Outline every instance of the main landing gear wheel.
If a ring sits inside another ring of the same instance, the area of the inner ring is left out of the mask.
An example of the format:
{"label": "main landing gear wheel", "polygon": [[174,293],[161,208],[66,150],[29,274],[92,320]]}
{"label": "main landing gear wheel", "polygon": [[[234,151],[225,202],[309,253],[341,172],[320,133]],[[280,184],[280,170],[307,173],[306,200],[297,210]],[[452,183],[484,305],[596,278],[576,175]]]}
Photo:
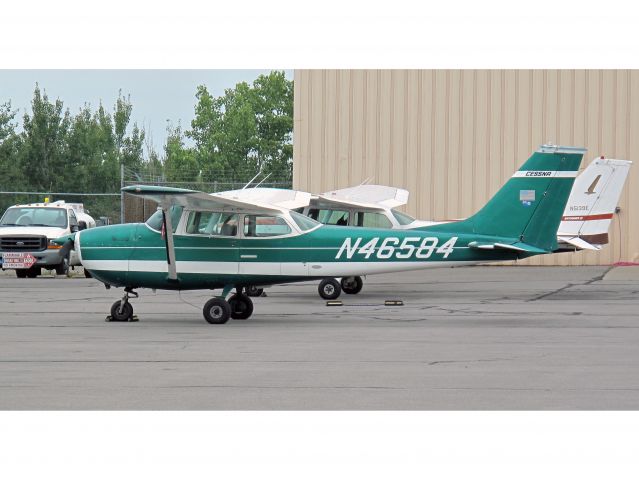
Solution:
{"label": "main landing gear wheel", "polygon": [[318,288],[319,295],[326,300],[332,300],[336,299],[340,296],[341,292],[341,288],[340,283],[336,280],[332,278],[328,278],[321,281]]}
{"label": "main landing gear wheel", "polygon": [[215,297],[206,302],[203,309],[203,314],[206,321],[210,324],[223,324],[227,322],[231,316],[232,311],[229,302],[221,298]]}
{"label": "main landing gear wheel", "polygon": [[111,317],[113,321],[129,321],[133,316],[133,307],[128,301],[118,300],[112,305],[111,310]]}
{"label": "main landing gear wheel", "polygon": [[263,288],[259,288],[255,286],[249,286],[244,290],[246,290],[246,294],[250,297],[260,297],[262,294],[264,290]]}
{"label": "main landing gear wheel", "polygon": [[341,280],[341,287],[345,294],[358,294],[362,289],[363,285],[363,281],[361,277],[357,276],[353,276],[349,277],[343,277]]}
{"label": "main landing gear wheel", "polygon": [[248,319],[252,315],[254,307],[251,299],[246,295],[240,293],[236,293],[229,298],[228,302],[230,306],[231,310],[231,318],[236,319]]}

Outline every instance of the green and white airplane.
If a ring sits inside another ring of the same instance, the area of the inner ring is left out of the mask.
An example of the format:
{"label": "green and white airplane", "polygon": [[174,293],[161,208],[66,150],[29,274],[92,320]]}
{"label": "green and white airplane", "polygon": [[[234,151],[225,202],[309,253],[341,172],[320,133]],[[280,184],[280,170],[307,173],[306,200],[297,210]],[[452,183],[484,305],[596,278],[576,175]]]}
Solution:
{"label": "green and white airplane", "polygon": [[[62,256],[74,247],[85,269],[108,287],[124,287],[125,295],[113,304],[110,314],[113,320],[128,320],[134,313],[129,299],[137,297],[136,288],[177,290],[222,289],[221,294],[205,303],[203,310],[204,319],[211,324],[224,324],[231,318],[246,319],[253,313],[253,302],[243,291],[249,285],[260,286],[308,280],[513,260],[554,252],[557,247],[557,231],[585,150],[580,148],[545,145],[537,150],[480,211],[467,219],[410,230],[396,230],[324,225],[279,205],[257,203],[235,198],[230,194],[211,194],[185,189],[151,186],[124,187],[123,192],[158,201],[158,210],[146,223],[114,225],[86,230],[59,239]],[[288,208],[296,203],[293,197]]]}

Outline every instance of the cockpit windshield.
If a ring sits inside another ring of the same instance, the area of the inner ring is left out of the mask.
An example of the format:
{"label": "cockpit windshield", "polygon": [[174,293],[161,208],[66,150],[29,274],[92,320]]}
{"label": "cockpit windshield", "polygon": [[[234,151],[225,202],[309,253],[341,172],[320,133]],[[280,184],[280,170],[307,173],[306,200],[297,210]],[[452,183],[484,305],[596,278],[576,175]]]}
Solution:
{"label": "cockpit windshield", "polygon": [[305,231],[310,230],[322,224],[315,220],[310,218],[295,211],[290,212],[292,218],[300,229],[300,230]]}
{"label": "cockpit windshield", "polygon": [[[173,233],[175,233],[183,210],[183,206],[174,205],[169,208],[169,212],[172,228]],[[160,231],[162,227],[162,220],[163,218],[161,209],[159,209],[146,221],[146,225],[155,230]]]}
{"label": "cockpit windshield", "polygon": [[396,210],[392,210],[393,215],[399,223],[401,225],[407,225],[412,223],[416,220],[414,218],[404,213],[400,212]]}

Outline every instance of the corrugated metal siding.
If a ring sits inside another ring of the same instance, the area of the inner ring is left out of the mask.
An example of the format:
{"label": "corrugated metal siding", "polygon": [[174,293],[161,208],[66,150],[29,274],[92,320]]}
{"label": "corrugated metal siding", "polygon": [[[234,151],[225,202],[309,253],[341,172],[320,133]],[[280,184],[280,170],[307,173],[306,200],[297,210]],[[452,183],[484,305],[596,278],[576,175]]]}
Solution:
{"label": "corrugated metal siding", "polygon": [[443,219],[469,216],[485,203],[539,144],[550,143],[587,147],[589,151],[584,159],[583,168],[596,156],[635,160],[620,202],[621,212],[613,221],[610,246],[597,253],[587,252],[536,257],[526,263],[549,265],[607,264],[618,261],[639,261],[639,70],[295,70],[294,188],[316,192],[351,186],[371,177],[372,182],[407,188],[411,194],[406,211],[420,219]]}

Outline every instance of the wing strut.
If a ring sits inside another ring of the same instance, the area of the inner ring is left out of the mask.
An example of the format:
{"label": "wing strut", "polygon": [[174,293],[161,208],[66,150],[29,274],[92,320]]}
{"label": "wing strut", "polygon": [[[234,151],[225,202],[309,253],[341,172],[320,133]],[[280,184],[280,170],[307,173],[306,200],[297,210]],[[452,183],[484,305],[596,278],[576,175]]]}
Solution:
{"label": "wing strut", "polygon": [[168,278],[171,280],[177,280],[176,266],[175,261],[175,253],[173,237],[173,231],[171,217],[168,211],[168,207],[163,204],[162,209],[166,247],[168,271]]}

